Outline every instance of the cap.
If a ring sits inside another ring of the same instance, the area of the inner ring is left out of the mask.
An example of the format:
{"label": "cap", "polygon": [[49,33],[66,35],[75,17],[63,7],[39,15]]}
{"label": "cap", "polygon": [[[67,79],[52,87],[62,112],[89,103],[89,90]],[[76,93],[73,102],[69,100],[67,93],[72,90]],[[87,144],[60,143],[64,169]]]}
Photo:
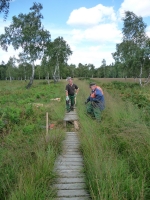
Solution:
{"label": "cap", "polygon": [[67,77],[66,81],[67,80],[73,79],[71,77]]}
{"label": "cap", "polygon": [[89,85],[90,87],[97,84],[94,83],[90,83]]}

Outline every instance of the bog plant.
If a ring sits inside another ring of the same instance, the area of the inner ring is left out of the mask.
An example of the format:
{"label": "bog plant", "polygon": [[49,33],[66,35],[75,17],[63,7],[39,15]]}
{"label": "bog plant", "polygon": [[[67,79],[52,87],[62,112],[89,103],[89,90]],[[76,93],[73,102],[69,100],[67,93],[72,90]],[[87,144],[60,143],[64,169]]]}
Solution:
{"label": "bog plant", "polygon": [[[51,101],[51,98],[59,97],[65,100],[64,93],[61,92],[64,90],[64,84],[58,82],[57,84],[51,83],[51,85],[40,83],[44,81],[35,81],[33,87],[27,90],[23,81],[12,81],[12,83],[1,81],[1,91],[2,95],[0,99],[1,108],[0,109],[0,175],[0,199],[7,199],[11,200],[20,199],[53,199],[56,195],[55,191],[53,188],[53,183],[55,180],[56,175],[53,170],[55,160],[61,149],[61,143],[64,137],[65,130],[63,128],[63,124],[62,120],[64,116],[65,108],[62,100],[60,103]],[[46,119],[45,121],[46,112],[49,112],[49,122],[55,124],[55,128],[53,130],[49,130],[49,134],[45,138],[45,133]],[[40,108],[36,104],[43,104]]]}
{"label": "bog plant", "polygon": [[[109,90],[104,88],[105,85],[102,86],[102,82],[97,84],[103,87],[106,102],[106,108],[103,112],[102,118],[102,122],[98,123],[89,117],[86,113],[84,102],[89,93],[89,89],[86,82],[82,81],[79,85],[80,90],[82,90],[82,94],[78,98],[78,112],[80,120],[80,129],[81,149],[84,157],[85,165],[86,183],[91,195],[92,199],[99,200],[99,199],[103,200],[110,199],[118,200],[122,199],[126,200],[131,199],[150,199],[150,190],[149,188],[150,182],[148,178],[150,173],[149,162],[150,164],[150,132],[145,120],[143,112],[131,101],[123,101],[118,91],[122,90],[121,82],[119,85],[119,89],[114,88],[113,83],[108,84],[114,89]],[[134,87],[130,88],[126,86],[124,89],[134,91]],[[144,90],[140,92],[144,92]]]}
{"label": "bog plant", "polygon": [[[102,122],[98,123],[87,115],[86,108],[84,103],[90,92],[88,84],[91,80],[77,80],[76,82],[80,89],[77,99],[77,109],[80,127],[79,134],[81,144],[80,148],[84,158],[84,170],[86,177],[86,183],[92,199],[96,200],[100,200],[112,199],[116,200],[141,199],[145,200],[150,199],[150,179],[149,181],[150,170],[149,166],[150,160],[150,138],[149,123],[150,119],[149,111],[150,111],[148,102],[140,107],[141,97],[149,101],[147,93],[149,88],[140,88],[136,85],[117,83],[104,83],[96,82],[103,88],[106,102],[106,108],[103,112],[102,117]],[[65,109],[65,91],[63,94],[66,82],[60,82],[56,84],[51,83],[49,85],[42,81],[35,81],[34,86],[29,90],[24,89],[24,83],[14,81],[10,89],[4,81],[2,93],[0,115],[0,173],[0,199],[7,199],[11,200],[24,199],[52,199],[56,197],[56,193],[52,186],[55,181],[56,175],[53,170],[55,159],[61,150],[61,146],[65,131],[62,126]],[[48,137],[45,137],[45,114],[48,110],[49,116],[49,122],[55,124],[55,128],[49,131]],[[139,95],[136,105],[132,100],[132,95]],[[51,101],[51,98],[56,98],[61,97],[61,102]],[[43,106],[36,107],[33,103],[41,103]],[[125,94],[130,94],[128,98],[123,98]],[[11,96],[10,103],[8,96]],[[68,130],[72,129],[69,126]]]}

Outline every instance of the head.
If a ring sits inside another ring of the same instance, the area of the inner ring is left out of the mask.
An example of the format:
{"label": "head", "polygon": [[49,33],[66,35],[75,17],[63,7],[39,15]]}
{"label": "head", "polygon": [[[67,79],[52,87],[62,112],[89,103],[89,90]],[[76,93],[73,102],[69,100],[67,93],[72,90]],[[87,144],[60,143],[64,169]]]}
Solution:
{"label": "head", "polygon": [[67,80],[70,85],[74,82],[73,81],[71,77],[68,77]]}
{"label": "head", "polygon": [[94,83],[90,83],[90,85],[89,85],[91,89],[91,90],[95,90],[96,88],[96,84]]}

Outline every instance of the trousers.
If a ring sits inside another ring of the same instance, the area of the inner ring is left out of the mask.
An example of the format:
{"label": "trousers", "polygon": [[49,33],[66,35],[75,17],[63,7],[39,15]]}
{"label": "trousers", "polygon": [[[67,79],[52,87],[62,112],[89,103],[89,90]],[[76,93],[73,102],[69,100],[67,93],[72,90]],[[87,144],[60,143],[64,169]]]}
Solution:
{"label": "trousers", "polygon": [[87,109],[87,113],[91,115],[91,117],[95,118],[96,120],[100,122],[101,120],[101,112],[102,112],[100,108],[96,103],[92,102],[88,102],[86,109]]}
{"label": "trousers", "polygon": [[66,107],[67,111],[73,110],[74,109],[75,99],[75,95],[68,95],[69,97],[69,101],[66,101]]}

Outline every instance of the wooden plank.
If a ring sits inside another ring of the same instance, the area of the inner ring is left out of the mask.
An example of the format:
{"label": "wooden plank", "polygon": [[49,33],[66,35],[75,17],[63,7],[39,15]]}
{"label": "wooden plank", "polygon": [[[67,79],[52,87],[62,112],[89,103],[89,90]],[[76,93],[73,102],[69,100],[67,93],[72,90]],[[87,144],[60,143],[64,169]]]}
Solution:
{"label": "wooden plank", "polygon": [[79,197],[68,197],[70,198],[64,197],[60,197],[55,199],[56,200],[89,200],[91,198],[87,197],[82,197],[82,199]]}
{"label": "wooden plank", "polygon": [[57,163],[59,167],[59,165],[66,166],[66,168],[72,166],[83,166],[83,162],[79,161],[80,162],[71,161],[73,162],[63,161],[58,161]]}
{"label": "wooden plank", "polygon": [[80,188],[84,189],[86,188],[86,187],[84,183],[76,183],[62,184],[58,183],[60,184],[55,184],[55,187],[59,189],[60,190],[73,190],[82,189]]}
{"label": "wooden plank", "polygon": [[[65,173],[71,174],[70,173],[72,172],[72,176],[70,177],[74,177],[76,175],[73,175],[74,171],[76,174],[77,172],[81,174],[82,175],[83,174],[84,176],[83,171],[83,169],[81,165],[79,168],[69,169],[65,169],[67,168],[62,167],[58,169],[57,170],[55,166],[55,171],[58,175],[62,173],[66,174]],[[77,176],[80,177],[85,177],[83,176]],[[62,177],[64,176],[59,176]],[[66,176],[65,178],[67,178]]]}
{"label": "wooden plank", "polygon": [[72,154],[66,153],[68,154],[66,154],[61,157],[68,158],[82,158],[83,159],[82,155],[77,153],[76,155],[76,153]]}
{"label": "wooden plank", "polygon": [[[78,138],[78,136],[76,132],[67,132],[66,134],[66,138],[63,143],[63,148],[62,155],[59,156],[55,164],[55,170],[58,175],[57,182],[55,186],[57,190],[57,196],[56,200],[90,200],[89,195],[86,190],[85,177],[83,173],[83,159],[82,155],[80,151],[80,144]],[[76,115],[67,115],[70,117],[76,117]]]}
{"label": "wooden plank", "polygon": [[76,115],[68,115],[64,117],[64,121],[74,121],[78,120],[78,116]]}
{"label": "wooden plank", "polygon": [[74,178],[71,177],[69,178],[60,178],[58,179],[58,183],[64,183],[68,184],[69,183],[85,183],[85,181],[83,177],[76,177],[78,178],[74,177],[76,178],[72,177]]}
{"label": "wooden plank", "polygon": [[57,196],[60,197],[70,197],[68,198],[73,197],[80,197],[81,199],[82,200],[82,197],[88,197],[89,196],[87,192],[83,189],[79,190],[58,190]]}
{"label": "wooden plank", "polygon": [[74,178],[80,177],[84,177],[84,174],[79,171],[67,170],[63,170],[65,171],[58,172],[59,177],[68,178],[73,177],[71,178],[75,177]]}
{"label": "wooden plank", "polygon": [[68,163],[72,162],[73,165],[74,163],[75,162],[79,162],[83,163],[83,159],[80,157],[81,158],[77,157],[72,157],[66,158],[62,157],[58,159],[57,162],[59,163],[60,162],[64,162]]}
{"label": "wooden plank", "polygon": [[68,166],[66,169],[66,166],[58,166],[57,165],[56,170],[67,170],[65,169],[72,170],[82,170],[84,168],[81,166]]}

